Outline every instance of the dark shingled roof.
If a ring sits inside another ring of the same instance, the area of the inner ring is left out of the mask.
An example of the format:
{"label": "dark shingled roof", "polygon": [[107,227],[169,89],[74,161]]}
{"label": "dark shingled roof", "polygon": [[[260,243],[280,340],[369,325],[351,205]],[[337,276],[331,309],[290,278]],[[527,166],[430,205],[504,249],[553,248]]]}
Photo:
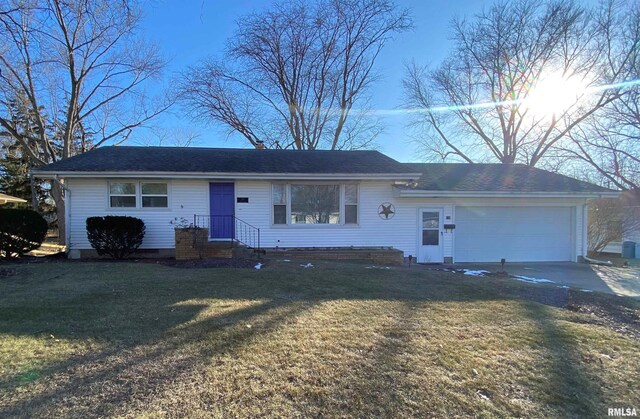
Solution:
{"label": "dark shingled roof", "polygon": [[418,186],[414,189],[433,191],[445,191],[468,192],[483,191],[492,192],[613,192],[612,190],[562,175],[520,164],[478,164],[456,163],[407,163],[403,164],[412,172],[419,172],[424,174],[417,180]]}
{"label": "dark shingled roof", "polygon": [[35,171],[48,173],[75,172],[139,172],[194,173],[239,173],[344,174],[422,174],[415,189],[431,191],[483,192],[611,192],[611,190],[565,176],[518,164],[413,163],[401,163],[377,151],[329,151],[325,150],[303,151],[294,150],[209,148],[109,146],[101,148],[47,165]]}
{"label": "dark shingled roof", "polygon": [[172,147],[152,147],[110,146],[101,148],[47,165],[36,171],[43,172],[155,172],[202,173],[282,173],[329,174],[333,173],[350,174],[395,174],[412,173],[410,168],[377,151],[329,151],[325,150],[303,151],[290,150]]}

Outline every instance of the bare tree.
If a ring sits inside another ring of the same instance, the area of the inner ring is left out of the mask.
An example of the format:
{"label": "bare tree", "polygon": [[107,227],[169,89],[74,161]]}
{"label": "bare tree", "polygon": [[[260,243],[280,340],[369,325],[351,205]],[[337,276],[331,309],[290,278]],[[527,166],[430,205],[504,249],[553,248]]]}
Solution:
{"label": "bare tree", "polygon": [[183,76],[180,88],[185,105],[194,117],[207,121],[215,121],[229,128],[231,133],[238,133],[254,146],[260,142],[285,148],[304,149],[329,148],[359,148],[370,144],[379,129],[374,119],[362,112],[352,116],[356,104],[364,106],[367,90],[375,78],[374,62],[390,36],[411,27],[407,11],[399,11],[390,0],[320,0],[309,2],[295,0],[278,3],[269,10],[240,18],[235,36],[230,39],[227,53],[223,60],[208,60],[188,70]]}
{"label": "bare tree", "polygon": [[623,196],[623,199],[599,199],[590,201],[589,206],[588,235],[589,250],[595,252],[601,252],[609,243],[622,241],[625,235],[631,235],[640,230],[640,212],[638,207],[629,205],[628,198]]}
{"label": "bare tree", "polygon": [[598,252],[602,251],[609,243],[622,240],[622,230],[623,226],[622,217],[622,207],[619,199],[600,199],[590,201],[589,206],[588,233],[588,243],[589,251]]}
{"label": "bare tree", "polygon": [[176,126],[172,127],[154,127],[150,129],[147,136],[135,140],[133,143],[137,145],[146,146],[157,146],[180,147],[189,147],[197,145],[198,141],[202,135],[199,132],[187,126]]}
{"label": "bare tree", "polygon": [[404,82],[409,106],[416,114],[415,124],[423,129],[425,136],[422,141],[432,157],[452,158],[468,162],[481,161],[498,161],[504,163],[524,163],[534,166],[540,164],[542,159],[566,158],[563,148],[568,143],[567,134],[605,107],[621,97],[625,89],[615,83],[628,79],[637,50],[637,36],[633,47],[621,46],[619,20],[635,5],[612,1],[592,10],[572,2],[521,0],[514,2],[497,3],[470,21],[458,18],[452,23],[454,46],[448,58],[434,70],[415,64],[409,66]]}
{"label": "bare tree", "polygon": [[634,7],[618,10],[613,3],[609,3],[601,12],[599,18],[602,27],[608,28],[608,36],[612,41],[601,67],[602,71],[607,72],[616,67],[623,68],[620,85],[626,87],[620,96],[587,119],[568,134],[572,141],[561,150],[569,158],[582,162],[600,178],[602,184],[624,190],[640,189],[640,92],[637,85],[640,80],[640,8],[636,2]]}
{"label": "bare tree", "polygon": [[612,105],[604,114],[573,131],[570,135],[573,143],[564,150],[567,155],[586,163],[601,177],[604,185],[623,190],[640,188],[640,120],[637,115],[633,116],[635,120],[627,119],[632,117],[632,108],[638,106],[637,98],[633,98],[635,94]]}
{"label": "bare tree", "polygon": [[[116,2],[105,0],[0,0],[0,39],[4,40],[0,46],[0,126],[19,142],[34,166],[42,165],[86,151],[106,143],[117,144],[126,140],[134,129],[142,126],[168,108],[170,101],[150,100],[146,88],[151,79],[158,75],[164,64],[154,46],[144,41],[136,32],[140,17],[136,1],[120,0]],[[37,128],[27,133],[14,124],[9,103],[17,98],[23,98],[26,102],[20,106],[34,111]],[[60,238],[64,241],[64,187],[59,181],[53,181],[51,192],[57,208]]]}

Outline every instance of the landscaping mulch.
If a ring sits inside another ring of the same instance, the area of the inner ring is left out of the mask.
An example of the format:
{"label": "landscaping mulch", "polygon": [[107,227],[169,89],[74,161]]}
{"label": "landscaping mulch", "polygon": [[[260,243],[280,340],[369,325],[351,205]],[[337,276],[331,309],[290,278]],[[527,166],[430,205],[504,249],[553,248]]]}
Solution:
{"label": "landscaping mulch", "polygon": [[571,289],[552,286],[542,286],[538,287],[534,286],[516,287],[510,286],[514,280],[511,278],[506,277],[505,280],[498,282],[504,284],[504,289],[500,289],[500,292],[516,298],[539,303],[558,308],[566,308],[566,307],[570,300]]}
{"label": "landscaping mulch", "polygon": [[[157,264],[165,266],[180,268],[233,268],[254,269],[259,262],[262,266],[266,265],[266,261],[256,259],[218,258],[191,260],[177,260],[173,258],[154,258],[126,259],[116,260],[108,258],[97,258],[67,259],[66,254],[61,254],[42,256],[38,256],[24,255],[23,257],[9,260],[5,263],[16,264],[51,263],[134,263]],[[0,271],[0,277],[9,275],[3,275],[1,268]],[[10,269],[11,273],[16,270]]]}
{"label": "landscaping mulch", "polygon": [[223,258],[217,259],[185,260],[166,259],[152,260],[140,260],[140,262],[149,262],[177,268],[234,268],[255,269],[255,267],[258,263],[265,264],[265,261],[260,261],[253,259],[241,259],[233,258],[231,259]]}
{"label": "landscaping mulch", "polygon": [[572,291],[568,302],[563,308],[574,312],[591,315],[583,323],[603,325],[624,335],[640,339],[640,310],[632,305],[629,300],[620,298],[603,298],[599,295],[591,293],[586,293],[578,291]]}
{"label": "landscaping mulch", "polygon": [[[514,282],[514,278],[504,272],[489,272],[484,274],[483,278],[492,278],[494,286],[502,295],[555,307],[577,313],[587,314],[591,317],[581,317],[575,321],[587,324],[601,325],[628,337],[640,339],[640,310],[633,300],[596,293],[554,285],[527,286]],[[452,270],[448,268],[430,269],[464,275],[464,270]]]}

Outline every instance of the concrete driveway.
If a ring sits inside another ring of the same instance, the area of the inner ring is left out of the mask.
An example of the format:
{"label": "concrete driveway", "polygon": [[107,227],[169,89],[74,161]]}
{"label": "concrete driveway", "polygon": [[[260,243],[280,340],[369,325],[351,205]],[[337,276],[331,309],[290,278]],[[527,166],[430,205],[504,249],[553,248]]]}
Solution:
{"label": "concrete driveway", "polygon": [[[560,262],[535,262],[533,263],[507,263],[504,268],[509,274],[531,278],[550,280],[557,284],[587,290],[603,292],[640,298],[640,266],[626,268],[610,267],[593,265],[582,263]],[[501,267],[499,263],[463,263],[454,265],[458,269],[485,270],[493,272],[500,271]]]}

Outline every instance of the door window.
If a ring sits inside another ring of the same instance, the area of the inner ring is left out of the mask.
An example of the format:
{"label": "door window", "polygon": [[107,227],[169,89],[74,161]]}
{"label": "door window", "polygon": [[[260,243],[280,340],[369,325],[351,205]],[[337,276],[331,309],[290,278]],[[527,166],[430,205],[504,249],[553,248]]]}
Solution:
{"label": "door window", "polygon": [[436,211],[424,211],[422,214],[422,246],[439,246],[440,230],[440,212]]}

